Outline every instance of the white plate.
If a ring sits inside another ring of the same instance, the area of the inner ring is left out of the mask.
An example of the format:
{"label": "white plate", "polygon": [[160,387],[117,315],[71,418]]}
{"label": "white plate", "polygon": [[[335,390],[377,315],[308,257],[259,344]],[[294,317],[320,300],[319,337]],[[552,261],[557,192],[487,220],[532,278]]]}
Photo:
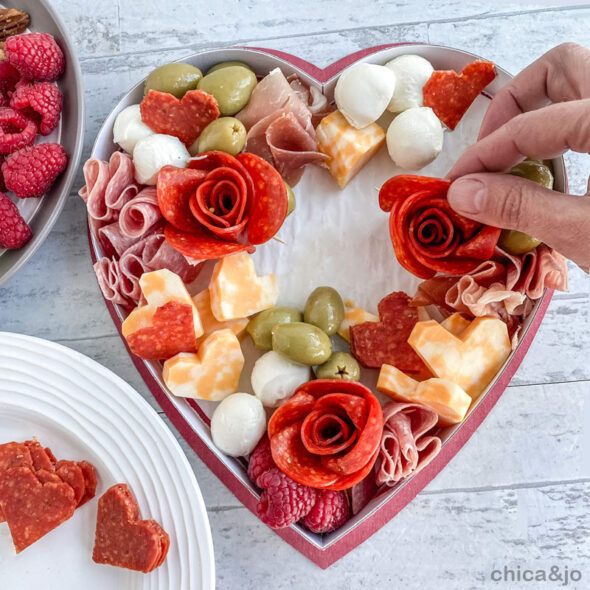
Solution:
{"label": "white plate", "polygon": [[[118,377],[94,361],[65,347],[39,339],[0,331],[0,443],[16,440],[23,441],[36,436],[43,445],[50,447],[58,459],[88,460],[96,467],[98,474],[97,497],[77,510],[72,518],[19,554],[15,554],[7,525],[0,523],[0,589],[5,590],[23,590],[28,588],[103,590],[213,590],[215,585],[213,547],[206,509],[193,471],[175,438],[147,402],[132,388]],[[156,519],[170,535],[171,543],[168,555],[163,565],[149,575],[95,563],[91,559],[98,499],[112,484],[126,482],[136,496],[142,517]]]}

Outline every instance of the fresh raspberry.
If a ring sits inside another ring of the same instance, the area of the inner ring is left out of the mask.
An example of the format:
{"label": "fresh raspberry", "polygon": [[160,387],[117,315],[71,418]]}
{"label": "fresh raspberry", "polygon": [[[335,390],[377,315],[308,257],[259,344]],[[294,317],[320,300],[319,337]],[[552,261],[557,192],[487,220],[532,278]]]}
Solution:
{"label": "fresh raspberry", "polygon": [[316,500],[316,490],[296,482],[276,468],[272,468],[259,477],[259,485],[264,489],[257,507],[257,514],[262,521],[272,528],[282,528],[287,527],[304,517],[309,513]]}
{"label": "fresh raspberry", "polygon": [[0,155],[0,192],[6,192],[6,187],[4,181],[3,175],[1,170],[2,164],[3,164],[5,160],[5,156],[1,154]]}
{"label": "fresh raspberry", "polygon": [[47,135],[56,128],[59,122],[62,108],[62,95],[59,89],[53,84],[49,82],[42,82],[37,84],[21,86],[13,92],[10,101],[10,106],[14,109],[19,110],[38,125],[39,131],[42,135]]}
{"label": "fresh raspberry", "polygon": [[8,156],[2,166],[2,171],[6,187],[11,190],[20,198],[39,197],[46,193],[59,175],[67,166],[67,154],[61,145],[54,143],[46,143],[22,149]]}
{"label": "fresh raspberry", "polygon": [[12,36],[6,40],[4,49],[7,60],[25,77],[35,81],[54,81],[63,73],[65,66],[64,54],[52,36],[46,33],[31,33]]}
{"label": "fresh raspberry", "polygon": [[17,84],[21,79],[20,73],[6,60],[2,60],[0,63],[0,91],[7,96],[9,92],[12,92],[15,88]]}
{"label": "fresh raspberry", "polygon": [[252,482],[259,487],[262,487],[259,481],[260,477],[276,465],[272,457],[269,438],[266,434],[258,443],[251,455],[248,467],[248,474]]}
{"label": "fresh raspberry", "polygon": [[0,192],[0,248],[14,249],[23,246],[32,237],[32,233],[29,227],[20,214],[15,204],[9,198],[6,194]]}
{"label": "fresh raspberry", "polygon": [[5,107],[0,107],[0,154],[8,154],[27,146],[31,145],[34,141],[37,133],[37,128],[36,124],[21,113],[13,109]]}
{"label": "fresh raspberry", "polygon": [[0,107],[5,107],[9,106],[9,99],[7,95],[1,91],[0,92]]}
{"label": "fresh raspberry", "polygon": [[315,533],[325,533],[333,531],[343,525],[350,517],[350,507],[346,495],[343,491],[323,490],[317,490],[317,499],[311,510],[305,517],[302,522],[309,530]]}

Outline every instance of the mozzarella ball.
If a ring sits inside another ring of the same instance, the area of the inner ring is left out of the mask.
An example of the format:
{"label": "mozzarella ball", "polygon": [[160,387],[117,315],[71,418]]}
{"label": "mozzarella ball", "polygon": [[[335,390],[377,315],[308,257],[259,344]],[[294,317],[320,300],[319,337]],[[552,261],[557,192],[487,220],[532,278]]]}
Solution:
{"label": "mozzarella ball", "polygon": [[308,382],[310,375],[309,367],[292,361],[284,356],[274,351],[269,351],[260,357],[255,363],[251,375],[252,390],[265,407],[275,408],[292,396],[296,389],[303,383]]}
{"label": "mozzarella ball", "polygon": [[396,165],[404,169],[412,171],[421,169],[433,161],[442,152],[443,142],[443,129],[441,123],[430,107],[418,107],[409,109],[399,114],[391,123],[387,131],[386,139],[389,155]]}
{"label": "mozzarella ball", "polygon": [[392,70],[380,65],[362,63],[354,65],[343,72],[338,80],[335,89],[334,96],[337,107],[350,124],[356,128],[363,128],[376,121],[386,109],[392,97],[396,84],[396,77]]}
{"label": "mozzarella ball", "polygon": [[139,104],[127,106],[116,117],[113,129],[114,141],[127,153],[132,154],[135,147],[138,141],[153,134],[155,132],[142,121]]}
{"label": "mozzarella ball", "polygon": [[211,419],[211,433],[214,444],[226,455],[237,457],[250,454],[264,434],[266,429],[266,414],[262,404],[258,398],[252,395],[244,393],[235,393],[226,398],[217,406]]}
{"label": "mozzarella ball", "polygon": [[157,176],[162,167],[170,165],[182,168],[186,167],[187,163],[190,159],[190,155],[185,146],[178,138],[169,135],[155,134],[144,138],[138,141],[133,151],[133,161],[135,168],[135,179],[139,184],[156,185]]}
{"label": "mozzarella ball", "polygon": [[402,55],[388,62],[385,66],[391,70],[396,74],[396,86],[391,100],[387,108],[391,112],[397,113],[412,108],[423,106],[423,88],[425,84],[431,76],[434,70],[433,66],[425,59],[417,55]]}

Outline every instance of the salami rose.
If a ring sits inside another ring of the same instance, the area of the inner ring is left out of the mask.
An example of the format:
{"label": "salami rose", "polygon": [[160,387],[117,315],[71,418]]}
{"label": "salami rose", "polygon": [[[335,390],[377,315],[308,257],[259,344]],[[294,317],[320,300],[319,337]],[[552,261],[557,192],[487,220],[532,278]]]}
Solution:
{"label": "salami rose", "polygon": [[287,214],[288,202],[287,190],[279,173],[263,159],[253,154],[244,153],[234,157],[223,152],[213,151],[201,154],[190,161],[186,170],[167,165],[160,171],[157,183],[158,204],[167,223],[164,236],[171,246],[188,257],[200,260],[219,258],[244,250],[253,250],[253,246],[268,241],[280,228]]}
{"label": "salami rose", "polygon": [[275,411],[269,422],[268,431],[273,459],[281,471],[299,483],[321,489],[344,490],[352,487],[370,472],[377,457],[383,426],[383,418],[380,403],[368,388],[357,382],[338,380],[315,380],[304,384],[298,388],[292,398]]}
{"label": "salami rose", "polygon": [[501,229],[481,224],[457,214],[450,206],[447,200],[447,191],[451,182],[439,179],[408,175],[399,175],[391,178],[382,186],[379,196],[380,205],[383,210],[390,211],[390,234],[396,256],[401,265],[416,276],[426,279],[434,276],[437,272],[460,275],[473,271],[481,262],[491,259],[500,235]]}

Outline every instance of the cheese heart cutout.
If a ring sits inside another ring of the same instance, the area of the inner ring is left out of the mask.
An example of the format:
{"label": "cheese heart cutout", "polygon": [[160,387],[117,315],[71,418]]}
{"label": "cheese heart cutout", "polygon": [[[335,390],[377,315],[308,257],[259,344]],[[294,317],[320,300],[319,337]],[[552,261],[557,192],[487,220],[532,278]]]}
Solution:
{"label": "cheese heart cutout", "polygon": [[278,282],[275,275],[257,276],[252,258],[248,253],[244,252],[222,258],[217,262],[214,268],[209,288],[211,303],[211,309],[216,319],[221,322],[247,317],[274,306],[279,296]]}
{"label": "cheese heart cutout", "polygon": [[239,379],[244,365],[244,357],[237,337],[230,328],[214,332],[205,338],[197,353],[180,353],[163,363],[163,379],[170,391],[177,396],[213,401],[219,401],[237,391]]}
{"label": "cheese heart cutout", "polygon": [[509,356],[512,348],[506,324],[497,318],[485,316],[477,318],[457,336],[435,321],[418,322],[411,332],[408,342],[435,376],[455,383],[464,390],[474,399],[480,395],[497,374]]}
{"label": "cheese heart cutout", "polygon": [[377,385],[377,390],[395,400],[410,403],[418,403],[429,407],[436,411],[439,417],[438,426],[447,426],[459,423],[464,419],[472,401],[471,397],[457,384],[445,379],[431,378],[421,382],[417,381],[391,365],[384,364],[381,368]]}
{"label": "cheese heart cutout", "polygon": [[211,307],[211,302],[209,289],[205,289],[193,297],[193,299],[198,311],[204,333],[196,343],[200,346],[207,336],[216,331],[225,329],[229,329],[239,338],[242,336],[248,324],[249,319],[239,319],[220,322],[214,317]]}

